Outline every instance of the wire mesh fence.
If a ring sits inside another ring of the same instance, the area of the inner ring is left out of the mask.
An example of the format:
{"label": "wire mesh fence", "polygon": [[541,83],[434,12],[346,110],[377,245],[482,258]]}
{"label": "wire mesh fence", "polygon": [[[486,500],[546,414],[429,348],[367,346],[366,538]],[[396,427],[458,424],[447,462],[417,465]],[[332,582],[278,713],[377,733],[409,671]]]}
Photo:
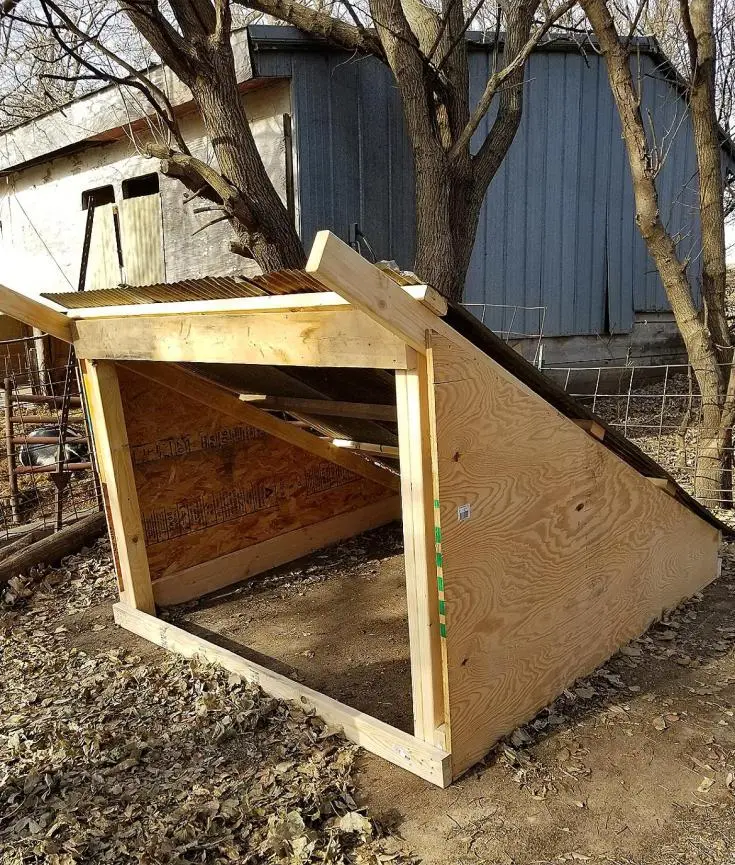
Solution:
{"label": "wire mesh fence", "polygon": [[702,414],[705,407],[692,367],[685,363],[643,366],[567,367],[562,366],[542,367],[544,373],[553,379],[571,395],[587,406],[611,427],[617,429],[665,468],[686,489],[711,508],[730,505],[732,496],[733,451],[732,430],[728,431],[724,452],[728,457],[720,485],[715,489],[704,490],[695,488],[695,479],[705,460],[711,455],[708,437],[702,432]]}
{"label": "wire mesh fence", "polygon": [[541,350],[547,306],[531,306],[479,303],[462,303],[464,307],[507,343],[513,344],[528,360],[537,365],[541,357]]}
{"label": "wire mesh fence", "polygon": [[0,437],[0,543],[34,526],[57,528],[101,507],[99,483],[94,470],[88,432],[75,365],[69,369],[65,361],[49,367],[42,356],[43,347],[39,336],[0,341],[0,365],[4,385],[0,393],[0,411],[4,419],[3,433]]}

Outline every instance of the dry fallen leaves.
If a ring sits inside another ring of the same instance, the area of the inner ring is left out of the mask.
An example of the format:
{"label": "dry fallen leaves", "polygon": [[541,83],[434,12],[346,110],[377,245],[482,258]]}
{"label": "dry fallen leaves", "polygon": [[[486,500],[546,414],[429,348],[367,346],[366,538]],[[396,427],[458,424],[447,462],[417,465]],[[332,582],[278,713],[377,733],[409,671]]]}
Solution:
{"label": "dry fallen leaves", "polygon": [[160,652],[147,662],[121,646],[88,653],[70,644],[67,617],[113,599],[115,583],[106,542],[99,542],[94,550],[72,557],[36,581],[14,580],[0,600],[0,845],[0,860],[6,865],[101,863],[168,865],[187,863],[275,863],[409,861],[355,805],[351,777],[354,749],[300,708],[274,699],[220,669]]}

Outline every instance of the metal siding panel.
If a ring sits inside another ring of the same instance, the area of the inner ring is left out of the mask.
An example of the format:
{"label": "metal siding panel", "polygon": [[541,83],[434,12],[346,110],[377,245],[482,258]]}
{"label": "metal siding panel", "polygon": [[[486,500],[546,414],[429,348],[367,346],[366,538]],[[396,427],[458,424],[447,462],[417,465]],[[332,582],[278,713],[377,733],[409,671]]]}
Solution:
{"label": "metal siding panel", "polygon": [[616,145],[616,126],[617,112],[609,86],[605,66],[598,61],[595,65],[597,108],[596,112],[595,153],[592,220],[590,224],[593,246],[592,271],[589,287],[591,298],[591,332],[602,333],[605,325],[607,300],[607,287],[609,275],[609,196],[612,159],[612,150]]}
{"label": "metal siding panel", "polygon": [[610,332],[615,333],[625,332],[625,324],[632,321],[631,237],[629,229],[632,224],[633,214],[631,207],[631,184],[629,167],[623,144],[619,116],[614,111],[613,120],[613,143],[610,156],[610,171],[608,191],[608,309]]}
{"label": "metal siding panel", "polygon": [[[551,84],[546,105],[546,128],[547,162],[548,166],[545,214],[545,226],[543,248],[544,300],[547,310],[545,333],[550,336],[564,333],[565,307],[567,302],[562,281],[562,262],[563,182],[561,166],[563,162],[563,152],[566,132],[564,112],[565,72],[562,55],[550,54],[549,59]],[[549,302],[553,296],[554,302]]]}
{"label": "metal siding panel", "polygon": [[576,288],[579,276],[577,266],[577,247],[580,228],[578,220],[580,138],[580,117],[582,93],[581,76],[583,72],[583,60],[580,56],[564,53],[563,58],[565,89],[564,129],[565,137],[562,156],[562,232],[561,287],[564,299],[563,314],[563,328],[565,333],[577,333],[582,323]]}
{"label": "metal siding panel", "polygon": [[[527,70],[526,101],[526,119],[523,130],[528,155],[526,181],[527,206],[524,257],[526,264],[526,281],[524,303],[528,306],[539,306],[554,302],[553,294],[546,292],[541,246],[545,231],[544,214],[546,205],[547,175],[548,168],[546,145],[546,106],[550,84],[549,59],[548,54],[537,54],[530,57]],[[541,323],[538,311],[528,313],[525,317],[526,332],[536,332]]]}
{"label": "metal siding panel", "polygon": [[[525,306],[526,262],[526,221],[528,188],[527,181],[528,131],[527,115],[524,111],[515,139],[506,157],[506,192],[505,277],[506,285],[504,303],[511,307]],[[525,326],[525,315],[520,318],[515,310],[508,310],[502,328],[507,329],[512,325],[514,331],[521,331]]]}
{"label": "metal siding panel", "polygon": [[[357,67],[357,97],[359,113],[358,124],[358,139],[360,143],[360,154],[359,223],[379,259],[392,257],[391,230],[391,194],[390,171],[391,149],[387,144],[390,133],[390,108],[391,97],[387,84],[386,76],[374,74],[371,64],[361,62]],[[404,260],[400,263],[405,269],[410,264]]]}
{"label": "metal siding panel", "polygon": [[[488,297],[493,291],[489,288],[488,257],[493,249],[489,208],[497,205],[495,188],[496,176],[486,196],[480,212],[477,231],[466,279],[464,299],[466,303],[480,303],[491,302]],[[487,54],[483,52],[471,52],[469,56],[469,86],[470,104],[474,106],[479,98],[483,83],[486,79],[487,65]],[[486,118],[479,126],[483,132],[488,127]],[[472,142],[480,140],[477,132]]]}
{"label": "metal siding panel", "polygon": [[[618,119],[601,59],[592,55],[586,60],[564,52],[541,52],[531,56],[527,77],[525,114],[512,148],[491,184],[483,206],[467,278],[465,300],[470,303],[546,305],[546,335],[602,332],[606,283],[609,279],[609,320],[614,333],[630,331],[634,304],[667,309],[663,292],[636,227],[631,181]],[[374,58],[345,63],[344,55],[323,56],[297,52],[293,54],[294,109],[298,154],[303,239],[308,248],[316,230],[328,226],[344,237],[349,221],[359,221],[379,257],[395,258],[404,269],[413,265],[415,223],[412,155],[405,131],[399,97],[388,72]],[[693,155],[688,132],[673,143],[667,180],[671,190],[662,193],[677,228],[691,211],[691,187],[677,203],[675,191],[691,169]],[[476,101],[486,81],[492,59],[490,51],[470,53],[471,101]],[[656,129],[666,119],[660,102],[671,104],[672,86],[649,76],[644,93],[654,100]],[[284,75],[285,65],[266,56],[258,69]],[[472,141],[477,147],[496,115],[495,105]],[[503,326],[502,314],[496,313],[485,321],[496,328]],[[522,324],[528,331],[535,325],[531,313]]]}
{"label": "metal siding panel", "polygon": [[599,133],[600,122],[599,63],[591,67],[582,66],[579,71],[582,87],[578,134],[580,145],[580,152],[577,190],[578,194],[576,215],[577,239],[575,297],[575,332],[599,333],[603,324],[601,312],[604,295],[604,270],[599,265],[604,263],[605,247],[604,222],[601,231],[596,231],[596,173],[604,169],[598,161],[606,155],[601,151]]}
{"label": "metal siding panel", "polygon": [[[415,252],[415,197],[413,156],[404,125],[402,107],[397,91],[391,81],[388,86],[391,96],[390,111],[389,168],[390,180],[389,215],[391,227],[391,246],[388,257],[396,260],[401,266],[413,268]],[[381,67],[381,73],[387,76],[389,73]]]}
{"label": "metal siding panel", "polygon": [[344,240],[348,240],[350,223],[360,222],[360,188],[365,179],[361,177],[361,151],[359,113],[359,81],[356,62],[332,55],[328,80],[330,113],[329,135],[331,179],[330,190],[331,219],[327,227]]}
{"label": "metal siding panel", "polygon": [[299,182],[301,221],[301,237],[306,249],[311,248],[317,230],[331,226],[332,171],[331,164],[331,104],[323,95],[329,92],[329,57],[322,54],[304,52],[293,55],[292,85],[293,89],[294,129],[298,131]]}
{"label": "metal siding panel", "polygon": [[358,222],[378,258],[393,258],[405,269],[413,268],[415,222],[414,207],[413,164],[398,98],[388,71],[375,58],[347,59],[342,53],[318,54],[295,52],[293,56],[294,128],[299,164],[299,182],[302,240],[308,250],[317,231],[327,227],[346,241],[350,223]]}

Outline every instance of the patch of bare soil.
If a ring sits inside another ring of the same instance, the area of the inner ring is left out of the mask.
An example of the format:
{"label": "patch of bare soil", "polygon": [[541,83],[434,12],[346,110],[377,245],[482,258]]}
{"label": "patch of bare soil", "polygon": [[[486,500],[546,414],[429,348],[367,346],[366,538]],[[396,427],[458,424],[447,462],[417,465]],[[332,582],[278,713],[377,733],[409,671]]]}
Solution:
{"label": "patch of bare soil", "polygon": [[207,598],[164,611],[163,615],[182,627],[399,728],[413,731],[405,574],[400,523],[349,540]]}
{"label": "patch of bare soil", "polygon": [[60,568],[36,576],[39,581],[15,580],[0,602],[0,859],[3,865],[98,863],[157,863],[407,862],[400,844],[356,807],[351,776],[355,750],[317,719],[296,707],[274,699],[222,670],[177,658],[111,625],[109,606],[116,592],[107,542],[100,542],[95,549],[67,559]]}

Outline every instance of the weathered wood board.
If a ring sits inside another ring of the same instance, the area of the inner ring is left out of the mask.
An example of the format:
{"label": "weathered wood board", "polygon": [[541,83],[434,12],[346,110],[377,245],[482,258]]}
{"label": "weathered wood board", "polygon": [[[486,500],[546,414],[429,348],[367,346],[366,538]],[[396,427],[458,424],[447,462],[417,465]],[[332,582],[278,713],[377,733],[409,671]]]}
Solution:
{"label": "weathered wood board", "polygon": [[139,500],[151,578],[155,582],[224,556],[365,507],[396,495],[393,491],[337,465],[162,386],[121,365],[117,367],[134,476]]}
{"label": "weathered wood board", "polygon": [[434,334],[431,340],[441,548],[440,575],[443,581],[444,651],[453,773],[456,777],[480,759],[499,738],[530,717],[579,676],[587,674],[623,644],[643,632],[653,619],[716,577],[719,533],[621,460],[478,350]]}

